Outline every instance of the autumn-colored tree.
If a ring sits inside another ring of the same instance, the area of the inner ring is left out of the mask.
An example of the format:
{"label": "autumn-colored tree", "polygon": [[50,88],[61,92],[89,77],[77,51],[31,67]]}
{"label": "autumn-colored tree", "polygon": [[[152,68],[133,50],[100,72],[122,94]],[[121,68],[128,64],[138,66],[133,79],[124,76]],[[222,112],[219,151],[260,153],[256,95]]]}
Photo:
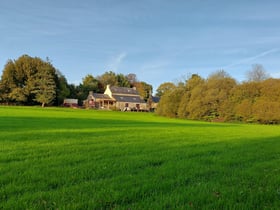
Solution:
{"label": "autumn-colored tree", "polygon": [[234,106],[233,111],[236,119],[241,121],[250,122],[254,121],[253,116],[253,110],[252,108],[257,99],[261,96],[261,87],[259,82],[251,81],[253,82],[245,82],[234,87],[231,93],[231,102]]}
{"label": "autumn-colored tree", "polygon": [[191,93],[189,101],[186,106],[186,111],[188,114],[188,118],[191,119],[203,119],[204,117],[209,115],[208,110],[208,105],[209,104],[205,103],[204,99],[206,92],[206,88],[207,88],[206,84],[204,80],[203,80],[195,86],[193,88],[191,91]]}
{"label": "autumn-colored tree", "polygon": [[204,79],[199,76],[200,75],[194,74],[188,79],[187,80],[185,86],[185,90],[182,96],[178,109],[178,117],[183,118],[188,118],[190,113],[190,111],[188,105],[189,105],[192,94],[192,91],[198,86],[199,86],[204,83]]}
{"label": "autumn-colored tree", "polygon": [[165,94],[164,93],[170,90],[172,90],[176,88],[176,85],[174,83],[170,82],[166,82],[162,84],[157,88],[156,96],[161,97]]}
{"label": "autumn-colored tree", "polygon": [[253,116],[253,101],[249,99],[244,99],[238,103],[235,104],[235,106],[234,111],[236,120],[247,122],[251,122],[254,121]]}
{"label": "autumn-colored tree", "polygon": [[268,124],[272,124],[279,123],[280,121],[280,103],[278,102],[267,100],[267,98],[266,97],[262,97],[258,99],[257,100],[253,105],[252,107],[253,113],[253,117],[255,121],[262,123]]}
{"label": "autumn-colored tree", "polygon": [[225,118],[229,118],[232,113],[228,113],[232,110],[231,109],[226,107],[231,104],[227,102],[230,100],[230,94],[232,89],[236,86],[236,82],[228,73],[223,70],[220,70],[210,75],[207,80],[207,88],[204,100],[209,106],[209,112],[211,113],[209,117],[213,119],[217,119],[222,120]]}
{"label": "autumn-colored tree", "polygon": [[265,80],[260,83],[260,94],[261,96],[266,97],[267,100],[276,102],[280,102],[280,79],[275,79],[271,78],[266,80]]}
{"label": "autumn-colored tree", "polygon": [[280,121],[280,79],[273,79],[271,78],[260,82],[260,95],[255,101],[255,102],[252,107],[253,111],[253,116],[256,121],[263,123],[279,123]]}
{"label": "autumn-colored tree", "polygon": [[134,86],[138,92],[142,99],[144,99],[146,102],[150,96],[152,92],[152,85],[149,84],[144,82],[136,82],[135,81]]}
{"label": "autumn-colored tree", "polygon": [[181,97],[183,94],[185,89],[184,86],[180,85],[172,89],[166,90],[162,96],[158,105],[156,113],[163,116],[172,117],[177,117],[178,115],[178,110],[181,99]]}

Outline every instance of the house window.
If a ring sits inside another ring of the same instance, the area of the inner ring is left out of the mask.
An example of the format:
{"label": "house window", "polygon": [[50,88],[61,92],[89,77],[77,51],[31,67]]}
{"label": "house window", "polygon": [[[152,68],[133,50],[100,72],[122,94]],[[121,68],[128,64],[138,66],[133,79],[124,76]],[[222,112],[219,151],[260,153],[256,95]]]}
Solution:
{"label": "house window", "polygon": [[125,107],[128,107],[130,105],[127,103],[125,103]]}
{"label": "house window", "polygon": [[136,108],[139,109],[140,109],[140,104],[136,104]]}

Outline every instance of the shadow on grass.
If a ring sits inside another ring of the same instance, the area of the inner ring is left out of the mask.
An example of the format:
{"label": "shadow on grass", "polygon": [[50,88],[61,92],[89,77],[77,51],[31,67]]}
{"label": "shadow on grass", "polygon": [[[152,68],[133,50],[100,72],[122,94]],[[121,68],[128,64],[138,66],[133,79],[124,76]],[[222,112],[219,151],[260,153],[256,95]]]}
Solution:
{"label": "shadow on grass", "polygon": [[48,130],[61,128],[64,129],[81,129],[100,128],[105,127],[103,128],[111,127],[115,128],[122,127],[175,127],[199,127],[203,128],[220,127],[231,127],[238,126],[238,124],[231,124],[213,123],[190,121],[184,121],[182,120],[175,123],[173,119],[169,122],[163,121],[143,121],[135,119],[136,120],[120,119],[105,119],[83,118],[68,118],[46,117],[13,117],[3,116],[0,120],[0,131],[16,131],[29,129],[31,130],[40,128]]}

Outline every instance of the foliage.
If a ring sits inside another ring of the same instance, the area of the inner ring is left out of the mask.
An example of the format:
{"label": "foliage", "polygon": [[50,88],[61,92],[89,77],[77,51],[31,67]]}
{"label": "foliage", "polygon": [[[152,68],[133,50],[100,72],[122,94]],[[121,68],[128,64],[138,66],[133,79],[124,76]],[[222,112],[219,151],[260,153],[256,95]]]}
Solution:
{"label": "foliage", "polygon": [[99,93],[103,91],[103,86],[99,80],[92,75],[91,74],[87,74],[83,79],[81,84],[75,88],[76,92],[75,98],[79,99],[79,101],[82,101],[86,99],[90,91],[95,91],[93,92]]}
{"label": "foliage", "polygon": [[163,118],[145,113],[131,113],[65,109],[61,108],[47,108],[43,110],[35,107],[0,107],[0,137],[1,141],[0,154],[1,165],[0,170],[0,209],[210,209],[279,209],[280,203],[279,195],[280,191],[279,161],[280,147],[279,135],[280,127],[260,125],[210,123]]}
{"label": "foliage", "polygon": [[100,76],[97,77],[98,81],[102,84],[103,88],[102,91],[103,93],[107,85],[123,87],[130,87],[130,84],[127,78],[122,74],[117,74],[111,71],[107,72],[106,72]]}
{"label": "foliage", "polygon": [[[9,103],[17,103],[27,105],[31,105],[35,102],[52,103],[56,97],[57,101],[61,100],[61,96],[67,95],[67,89],[63,83],[66,83],[66,78],[63,82],[63,76],[58,74],[58,72],[52,65],[49,61],[44,61],[37,57],[31,57],[27,55],[23,55],[16,60],[9,60],[5,66],[3,72],[1,79],[0,86],[1,90],[0,90],[2,101]],[[41,86],[45,86],[43,90]],[[49,83],[50,87],[47,87]],[[44,95],[40,95],[44,93]]]}
{"label": "foliage", "polygon": [[42,104],[42,107],[46,106],[44,105],[46,104],[50,104],[54,99],[56,95],[56,86],[55,81],[53,77],[52,69],[51,69],[46,66],[46,67],[36,74],[34,80],[34,86],[32,91],[31,91],[35,96],[35,98],[33,100],[38,102]]}
{"label": "foliage", "polygon": [[[274,79],[270,78],[263,81],[264,77],[259,75],[257,82],[256,79],[244,82],[239,84],[223,70],[212,73],[206,80],[205,80],[198,75],[193,75],[185,81],[184,87],[182,90],[182,85],[176,85],[172,83],[163,83],[160,87],[161,100],[158,107],[157,113],[162,116],[177,117],[191,119],[213,121],[237,121],[267,123],[280,123],[280,79]],[[173,91],[168,91],[170,89]]]}
{"label": "foliage", "polygon": [[[157,113],[163,116],[212,121],[233,121],[254,122],[272,124],[280,123],[280,80],[271,78],[266,72],[263,66],[259,64],[255,64],[247,74],[248,80],[239,84],[229,75],[223,70],[217,71],[210,75],[205,79],[196,74],[191,75],[187,80],[176,84],[170,82],[166,82],[160,85],[156,91],[156,96],[162,97],[157,108]],[[45,61],[37,57],[32,57],[24,55],[15,60],[8,60],[4,68],[0,83],[0,103],[28,105],[47,104],[61,105],[66,97],[78,98],[80,106],[87,97],[89,92],[103,93],[107,84],[123,87],[135,87],[143,99],[151,104],[152,86],[144,81],[138,81],[136,74],[131,73],[127,75],[108,71],[101,75],[95,77],[89,74],[84,77],[82,83],[78,85],[68,84],[66,78],[50,63],[49,58]]]}
{"label": "foliage", "polygon": [[[95,77],[91,74],[86,75],[83,80],[79,85],[72,84],[68,84],[64,75],[58,70],[53,67],[48,58],[44,61],[37,57],[31,57],[27,55],[24,55],[15,60],[9,60],[5,65],[0,82],[0,103],[13,103],[25,105],[33,105],[39,103],[44,99],[41,98],[48,98],[53,100],[48,102],[58,106],[63,104],[64,99],[68,97],[72,98],[76,98],[79,100],[79,104],[82,105],[82,101],[87,98],[89,91],[92,91],[98,93],[103,93],[108,84],[121,87],[137,87],[141,97],[146,100],[150,97],[152,90],[152,86],[145,82],[137,80],[136,74],[131,73],[127,75],[117,74],[111,71],[108,71],[101,75]],[[50,96],[44,95],[39,96],[43,91],[39,92],[38,85],[43,85],[47,78],[43,82],[36,81],[36,78],[40,77],[45,68],[51,69],[51,75],[44,75],[50,77],[55,83],[55,96],[52,91],[49,92]]]}
{"label": "foliage", "polygon": [[141,98],[142,98],[146,101],[150,98],[152,91],[152,86],[145,82],[136,82],[132,85],[135,87],[139,94]]}
{"label": "foliage", "polygon": [[57,86],[56,91],[56,96],[55,105],[59,105],[63,104],[65,98],[67,98],[71,93],[70,86],[68,84],[67,80],[63,74],[58,70],[56,70],[56,76],[57,74],[56,82]]}
{"label": "foliage", "polygon": [[156,96],[160,97],[163,96],[164,93],[170,90],[172,90],[176,88],[176,85],[170,82],[166,82],[162,84],[158,87],[157,91]]}

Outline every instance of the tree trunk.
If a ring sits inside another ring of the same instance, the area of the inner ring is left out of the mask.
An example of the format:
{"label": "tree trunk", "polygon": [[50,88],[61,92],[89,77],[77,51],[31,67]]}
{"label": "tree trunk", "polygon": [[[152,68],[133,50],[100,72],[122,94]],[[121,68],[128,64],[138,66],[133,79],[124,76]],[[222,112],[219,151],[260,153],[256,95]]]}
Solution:
{"label": "tree trunk", "polygon": [[43,102],[41,106],[43,109],[45,106],[45,102]]}

